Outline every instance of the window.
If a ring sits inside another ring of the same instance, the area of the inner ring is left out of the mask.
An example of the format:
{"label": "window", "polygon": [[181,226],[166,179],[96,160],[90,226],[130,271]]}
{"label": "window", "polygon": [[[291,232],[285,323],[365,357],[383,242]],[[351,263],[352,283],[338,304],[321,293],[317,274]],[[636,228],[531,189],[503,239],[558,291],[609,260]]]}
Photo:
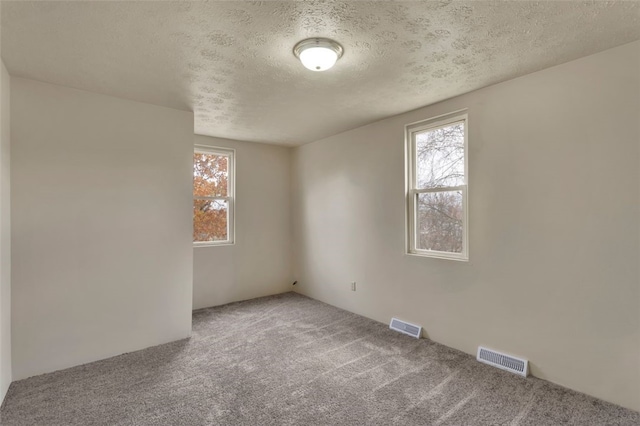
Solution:
{"label": "window", "polygon": [[467,156],[467,115],[462,111],[406,126],[407,160],[407,203],[408,253],[413,254],[447,259],[468,260]]}
{"label": "window", "polygon": [[194,197],[193,214],[193,240],[195,246],[202,246],[226,244],[233,244],[234,237],[234,150],[201,146],[196,146],[194,153],[193,192]]}

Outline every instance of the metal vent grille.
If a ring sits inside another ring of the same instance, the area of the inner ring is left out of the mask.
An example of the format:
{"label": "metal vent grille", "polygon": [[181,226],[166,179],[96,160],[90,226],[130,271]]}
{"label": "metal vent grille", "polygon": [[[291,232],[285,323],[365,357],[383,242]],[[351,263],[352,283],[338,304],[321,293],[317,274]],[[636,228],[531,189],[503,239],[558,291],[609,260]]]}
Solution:
{"label": "metal vent grille", "polygon": [[506,355],[483,347],[478,347],[477,360],[486,364],[526,377],[528,374],[528,361],[526,360]]}
{"label": "metal vent grille", "polygon": [[420,338],[421,332],[422,327],[399,320],[393,317],[390,324],[390,328],[413,337],[416,338]]}

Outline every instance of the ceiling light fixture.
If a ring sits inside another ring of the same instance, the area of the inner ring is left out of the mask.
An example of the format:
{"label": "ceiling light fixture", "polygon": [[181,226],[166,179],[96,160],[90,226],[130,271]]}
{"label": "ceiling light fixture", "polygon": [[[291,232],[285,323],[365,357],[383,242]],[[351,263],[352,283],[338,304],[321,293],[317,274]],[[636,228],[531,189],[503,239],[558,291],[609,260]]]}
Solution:
{"label": "ceiling light fixture", "polygon": [[343,49],[340,44],[332,40],[325,38],[309,38],[299,42],[294,46],[293,53],[302,63],[308,69],[314,71],[324,71],[331,68],[343,54]]}

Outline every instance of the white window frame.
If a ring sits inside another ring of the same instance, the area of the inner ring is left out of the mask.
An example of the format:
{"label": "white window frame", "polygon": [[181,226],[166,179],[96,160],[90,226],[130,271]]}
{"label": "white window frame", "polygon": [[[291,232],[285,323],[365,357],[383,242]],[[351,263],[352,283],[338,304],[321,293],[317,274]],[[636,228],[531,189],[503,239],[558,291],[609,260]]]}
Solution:
{"label": "white window frame", "polygon": [[[468,124],[468,115],[466,109],[405,125],[405,151],[406,167],[405,171],[406,193],[406,225],[405,229],[406,241],[406,253],[410,255],[462,261],[469,261],[469,230],[468,219],[469,215],[468,196],[468,135],[469,131]],[[464,185],[426,189],[417,189],[416,156],[416,135],[425,131],[448,126],[458,122],[464,122]],[[418,249],[416,231],[417,217],[416,200],[419,194],[426,193],[454,191],[462,191],[463,217],[462,253]]]}
{"label": "white window frame", "polygon": [[207,241],[193,241],[194,247],[203,247],[227,245],[231,245],[235,244],[235,182],[236,178],[235,173],[235,149],[200,145],[194,145],[194,153],[211,154],[228,157],[228,189],[226,197],[193,197],[193,199],[210,200],[222,200],[227,201],[228,205],[227,236],[227,240]]}

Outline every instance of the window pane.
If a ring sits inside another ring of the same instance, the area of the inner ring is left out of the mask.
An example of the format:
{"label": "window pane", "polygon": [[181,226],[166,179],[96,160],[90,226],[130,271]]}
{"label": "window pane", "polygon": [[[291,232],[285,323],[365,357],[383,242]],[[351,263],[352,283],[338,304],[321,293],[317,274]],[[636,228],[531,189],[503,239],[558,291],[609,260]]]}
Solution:
{"label": "window pane", "polygon": [[416,241],[417,249],[459,253],[463,252],[463,202],[462,191],[443,191],[417,194],[417,212]]}
{"label": "window pane", "polygon": [[465,185],[464,172],[464,122],[459,122],[440,128],[432,129],[416,134],[416,168],[417,188],[419,189]]}
{"label": "window pane", "polygon": [[221,241],[228,240],[228,231],[227,227],[228,221],[228,201],[224,200],[210,200],[194,199],[194,217],[193,222],[194,226],[193,237],[193,242],[214,241]]}
{"label": "window pane", "polygon": [[229,157],[224,155],[219,155],[207,153],[200,153],[196,152],[194,155],[194,197],[212,197],[216,196],[224,197],[228,196],[228,165]]}

